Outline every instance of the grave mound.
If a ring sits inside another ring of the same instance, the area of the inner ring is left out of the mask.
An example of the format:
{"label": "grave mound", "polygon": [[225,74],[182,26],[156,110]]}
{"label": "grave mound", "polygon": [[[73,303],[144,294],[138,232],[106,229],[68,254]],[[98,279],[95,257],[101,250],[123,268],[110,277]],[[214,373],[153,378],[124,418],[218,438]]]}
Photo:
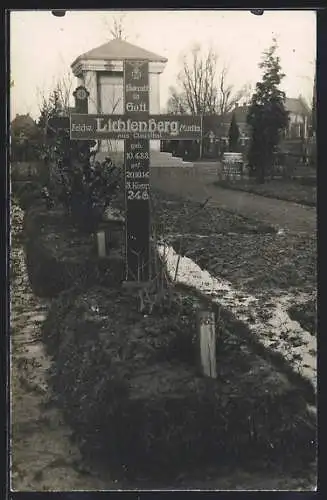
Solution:
{"label": "grave mound", "polygon": [[305,401],[284,375],[276,372],[270,363],[251,351],[244,339],[240,338],[224,323],[217,324],[217,379],[202,377],[197,368],[196,310],[199,305],[198,300],[187,294],[167,293],[161,304],[152,314],[145,316],[138,311],[138,297],[121,289],[107,289],[99,287],[83,291],[66,291],[55,300],[43,328],[43,338],[53,359],[50,384],[84,454],[112,465],[124,474],[139,475],[142,471],[155,476],[174,475],[202,464],[216,464],[239,460],[247,461],[257,458],[268,461],[298,462],[314,459],[315,427],[307,412]]}
{"label": "grave mound", "polygon": [[40,296],[51,297],[72,286],[98,283],[118,283],[122,280],[123,266],[123,261],[121,253],[113,250],[111,254],[100,259],[97,254],[97,248],[95,235],[88,233],[81,233],[65,215],[61,208],[46,209],[44,204],[33,205],[25,214],[24,225],[26,259],[29,278],[34,292]]}

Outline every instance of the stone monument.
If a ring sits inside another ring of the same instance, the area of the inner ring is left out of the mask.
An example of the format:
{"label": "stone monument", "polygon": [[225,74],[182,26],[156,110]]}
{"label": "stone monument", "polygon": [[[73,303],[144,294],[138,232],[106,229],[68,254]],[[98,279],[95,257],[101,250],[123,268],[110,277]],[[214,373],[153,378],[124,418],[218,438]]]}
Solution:
{"label": "stone monument", "polygon": [[[153,53],[120,39],[114,39],[109,42],[78,56],[71,66],[73,73],[77,78],[79,86],[85,86],[89,93],[88,114],[115,114],[119,115],[124,113],[123,70],[123,59],[145,60],[149,61],[149,108],[150,114],[160,114],[160,93],[159,78],[164,69],[167,62],[166,58]],[[183,165],[183,161],[179,158],[173,158],[170,153],[160,153],[160,141],[150,140],[150,166]],[[114,140],[101,140],[98,147],[99,159],[108,155],[117,162],[123,162],[124,141]]]}

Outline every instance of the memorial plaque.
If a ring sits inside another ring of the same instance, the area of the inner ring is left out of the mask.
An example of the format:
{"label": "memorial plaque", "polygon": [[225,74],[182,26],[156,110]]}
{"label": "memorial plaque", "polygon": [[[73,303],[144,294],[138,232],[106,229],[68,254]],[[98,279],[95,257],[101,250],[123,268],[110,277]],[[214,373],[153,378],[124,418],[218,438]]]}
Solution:
{"label": "memorial plaque", "polygon": [[148,61],[136,61],[126,60],[124,63],[124,108],[126,116],[136,117],[142,115],[146,118],[149,114],[149,86],[148,65]]}
{"label": "memorial plaque", "polygon": [[[79,114],[72,113],[70,116],[70,135],[71,139],[84,140],[97,139],[112,139],[121,140],[130,139],[163,140],[197,140],[201,139],[201,117],[189,115],[148,115],[143,111],[129,111],[124,115]],[[128,100],[129,109],[134,110],[138,109],[137,106],[132,106],[132,101]],[[145,97],[143,93],[139,94],[142,101],[142,110]]]}

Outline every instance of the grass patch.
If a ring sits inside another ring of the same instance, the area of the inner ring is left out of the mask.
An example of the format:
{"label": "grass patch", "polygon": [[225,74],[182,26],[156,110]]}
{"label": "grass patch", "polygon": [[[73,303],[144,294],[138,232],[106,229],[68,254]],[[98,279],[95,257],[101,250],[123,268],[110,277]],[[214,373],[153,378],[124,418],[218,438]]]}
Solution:
{"label": "grass patch", "polygon": [[219,233],[230,233],[228,232],[253,234],[256,233],[274,233],[275,229],[270,225],[236,214],[232,214],[226,211],[208,206],[203,206],[199,203],[188,200],[181,200],[179,197],[154,190],[152,193],[152,214],[158,229],[159,234],[178,233],[191,233],[201,235],[213,235]]}
{"label": "grass patch", "polygon": [[265,184],[258,184],[250,180],[237,180],[233,182],[230,182],[226,180],[215,181],[214,185],[224,188],[248,192],[266,197],[289,201],[309,206],[316,206],[317,202],[317,195],[316,180],[304,180],[305,178],[301,180],[293,179],[295,180],[267,180]]}

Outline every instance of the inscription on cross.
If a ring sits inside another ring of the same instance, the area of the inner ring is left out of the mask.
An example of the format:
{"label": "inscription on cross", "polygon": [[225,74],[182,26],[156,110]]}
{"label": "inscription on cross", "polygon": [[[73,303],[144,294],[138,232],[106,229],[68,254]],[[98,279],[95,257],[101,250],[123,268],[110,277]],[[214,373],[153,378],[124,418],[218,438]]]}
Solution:
{"label": "inscription on cross", "polygon": [[[150,252],[150,222],[149,177],[149,140],[140,138],[130,138],[125,140],[124,162],[125,166],[125,188],[126,210],[126,281],[132,281],[145,282],[149,280],[151,275]],[[149,74],[147,61],[126,61],[124,63],[124,105],[126,118],[135,121],[148,121],[149,115]]]}

